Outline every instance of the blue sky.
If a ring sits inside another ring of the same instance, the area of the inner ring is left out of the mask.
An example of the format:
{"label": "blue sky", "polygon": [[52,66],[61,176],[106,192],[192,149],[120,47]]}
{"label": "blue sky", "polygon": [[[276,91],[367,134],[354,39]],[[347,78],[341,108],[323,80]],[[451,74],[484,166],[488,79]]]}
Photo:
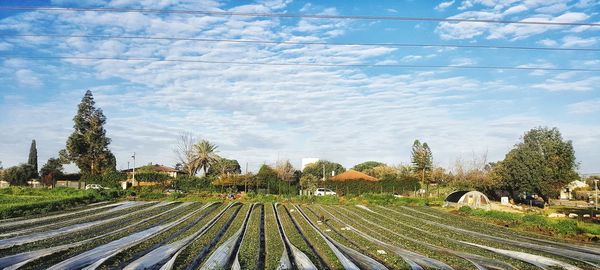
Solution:
{"label": "blue sky", "polygon": [[[30,56],[83,56],[87,57],[187,59],[216,61],[347,64],[451,65],[600,69],[600,52],[446,48],[424,47],[242,44],[238,43],[65,37],[15,37],[7,34],[110,35],[315,42],[448,44],[522,46],[565,48],[600,48],[600,27],[471,23],[466,22],[396,21],[218,16],[95,12],[1,11],[0,17],[0,83],[0,160],[5,168],[26,161],[30,140],[37,139],[40,164],[63,148],[72,127],[72,117],[85,90],[90,89],[108,119],[107,130],[120,168],[125,168],[132,152],[136,151],[139,165],[151,162],[172,165],[178,161],[173,151],[179,133],[189,132],[218,144],[221,155],[249,164],[251,171],[263,163],[273,163],[278,159],[289,159],[299,168],[301,157],[318,157],[339,162],[348,167],[365,160],[379,160],[390,164],[409,163],[411,143],[416,139],[428,142],[434,152],[434,163],[451,170],[458,160],[467,161],[487,153],[487,161],[499,161],[527,130],[539,126],[559,127],[565,138],[573,141],[581,173],[600,172],[600,72],[448,69],[287,66],[252,66],[224,64],[82,60],[65,59],[35,60],[24,58]],[[29,1],[2,1],[2,5],[232,11],[236,12],[390,16],[591,23],[600,23],[600,3],[596,1],[515,0],[395,1],[189,1],[71,0]]]}

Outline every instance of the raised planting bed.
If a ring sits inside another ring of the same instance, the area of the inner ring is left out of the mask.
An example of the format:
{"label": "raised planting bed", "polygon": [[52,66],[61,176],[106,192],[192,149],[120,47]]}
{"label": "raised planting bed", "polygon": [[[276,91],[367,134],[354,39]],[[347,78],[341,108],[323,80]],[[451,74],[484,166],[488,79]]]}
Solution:
{"label": "raised planting bed", "polygon": [[97,214],[123,204],[125,202],[119,202],[115,203],[111,202],[100,202],[68,210],[58,211],[50,214],[46,214],[27,217],[22,217],[3,220],[0,220],[0,233],[11,232],[16,229],[20,230],[35,227],[44,226],[50,224],[54,224],[66,220],[71,220],[92,214]]}
{"label": "raised planting bed", "polygon": [[[191,202],[155,202],[141,205],[114,205],[92,210],[80,209],[55,215],[39,216],[32,220],[16,219],[0,223],[19,232],[12,236],[8,230],[0,241],[0,269],[164,269],[316,269],[427,269],[463,270],[482,269],[548,269],[591,270],[600,268],[600,245],[553,241],[552,238],[519,232],[485,223],[455,214],[424,207],[414,207],[374,205],[274,204],[211,203],[203,204]],[[19,221],[25,228],[18,228]]]}
{"label": "raised planting bed", "polygon": [[[434,233],[425,226],[421,225],[410,224],[404,216],[397,217],[388,212],[382,213],[374,211],[372,207],[366,210],[364,208],[351,206],[348,213],[351,217],[361,219],[367,219],[363,222],[369,224],[374,228],[381,230],[387,230],[397,237],[408,241],[417,242],[437,252],[444,253],[464,258],[484,266],[489,264],[507,266],[504,264],[509,264],[521,269],[529,269],[533,266],[528,264],[478,248],[462,243],[441,233]],[[487,259],[479,258],[481,256]]]}
{"label": "raised planting bed", "polygon": [[[416,215],[411,211],[404,208],[396,209],[385,207],[376,210],[387,215],[399,216],[408,221],[413,222],[417,227],[425,228],[433,233],[472,244],[476,244],[480,246],[471,245],[474,247],[488,247],[492,249],[484,249],[506,256],[532,264],[536,264],[540,260],[550,261],[548,263],[554,265],[563,263],[585,269],[595,269],[600,263],[600,257],[596,255],[591,255],[583,247],[556,247],[557,243],[549,242],[541,245],[533,243],[537,241],[523,237],[518,240],[512,240],[513,236],[508,231],[504,237],[494,236],[492,232],[486,233],[478,232],[479,228],[476,225],[472,227],[463,223],[458,218],[454,224],[449,224],[443,223],[436,219],[435,221],[430,218],[425,218],[426,215]],[[517,252],[517,255],[509,254],[509,252]],[[498,252],[502,250],[507,250],[507,252]]]}
{"label": "raised planting bed", "polygon": [[278,269],[281,257],[284,251],[284,245],[278,227],[274,211],[274,205],[269,203],[264,205],[265,219],[265,247],[266,251],[265,260],[265,269],[269,270],[273,270]]}
{"label": "raised planting bed", "polygon": [[[175,220],[183,215],[190,210],[184,205],[176,205],[171,209],[161,209],[155,209],[158,211],[136,213],[133,218],[130,224],[121,224],[100,235],[95,235],[91,232],[77,237],[77,239],[84,239],[77,242],[72,242],[80,244],[65,251],[56,253],[49,256],[38,259],[26,265],[25,269],[44,269],[79,254],[93,249],[97,247],[128,236],[148,229],[161,224]],[[85,239],[91,239],[88,241]]]}
{"label": "raised planting bed", "polygon": [[318,255],[318,257],[323,265],[330,269],[339,269],[343,268],[343,267],[331,248],[327,244],[323,238],[315,231],[296,208],[290,205],[286,205],[287,211],[290,216],[291,216],[295,226],[298,228],[301,234],[307,242],[313,252]]}
{"label": "raised planting bed", "polygon": [[161,233],[153,236],[147,240],[135,246],[125,250],[109,260],[108,260],[98,268],[101,269],[122,269],[130,263],[147,253],[155,249],[168,243],[174,239],[190,231],[191,228],[198,225],[203,221],[205,221],[206,216],[210,214],[216,207],[210,207],[202,208],[201,204],[195,202],[190,210],[194,210],[199,209],[199,211],[188,219],[178,224],[172,228]]}
{"label": "raised planting bed", "polygon": [[3,246],[0,250],[0,256],[11,254],[43,247],[49,247],[67,243],[71,243],[80,239],[86,239],[97,235],[107,228],[111,228],[129,221],[136,220],[140,214],[155,211],[160,211],[160,209],[168,209],[174,206],[170,204],[153,204],[141,209],[127,213],[121,213],[121,216],[112,217],[104,220],[96,220],[90,221],[84,220],[79,224],[74,224],[61,228],[56,228],[45,231],[39,231],[0,240]]}
{"label": "raised planting bed", "polygon": [[289,240],[291,245],[298,249],[307,256],[311,263],[320,269],[325,269],[327,266],[322,263],[322,259],[315,253],[305,238],[301,231],[298,230],[292,220],[287,209],[284,205],[279,204],[277,208],[279,215],[280,222],[285,234]]}
{"label": "raised planting bed", "polygon": [[25,228],[13,228],[9,227],[4,230],[8,230],[0,234],[0,239],[10,238],[21,235],[30,235],[35,232],[43,232],[50,231],[54,229],[61,229],[71,225],[80,224],[85,222],[104,221],[108,219],[118,217],[133,211],[142,210],[157,203],[129,202],[125,202],[121,204],[106,210],[95,213],[94,212],[85,214],[79,217],[67,217],[60,221],[56,221],[36,226]]}
{"label": "raised planting bed", "polygon": [[228,209],[208,231],[190,243],[181,253],[176,259],[174,265],[174,269],[194,269],[202,265],[202,263],[208,256],[215,247],[230,226],[236,218],[242,207],[242,205],[237,205]]}
{"label": "raised planting bed", "polygon": [[265,254],[264,221],[264,206],[262,205],[257,205],[251,214],[243,239],[239,249],[239,257],[238,257],[241,269],[263,269],[264,267]]}
{"label": "raised planting bed", "polygon": [[[322,208],[321,205],[308,205],[302,208],[307,210],[307,217],[314,223],[318,225],[325,234],[341,244],[365,254],[381,263],[390,269],[409,269],[408,266],[402,258],[385,247],[382,247],[375,244],[353,231],[348,229],[347,226],[337,221],[334,216],[333,216]],[[323,221],[321,223],[317,222],[321,220]]]}

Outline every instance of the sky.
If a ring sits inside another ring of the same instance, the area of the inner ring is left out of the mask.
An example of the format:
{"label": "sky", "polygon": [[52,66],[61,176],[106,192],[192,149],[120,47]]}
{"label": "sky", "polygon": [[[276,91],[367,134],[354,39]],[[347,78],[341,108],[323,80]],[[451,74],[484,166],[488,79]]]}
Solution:
{"label": "sky", "polygon": [[[486,66],[600,70],[600,52],[431,47],[393,47],[381,43],[452,44],[588,49],[600,48],[600,27],[584,26],[505,24],[460,22],[223,16],[183,13],[163,13],[84,11],[10,10],[0,7],[0,159],[4,168],[26,162],[31,140],[37,140],[40,165],[63,149],[67,138],[73,130],[73,117],[86,90],[92,90],[98,108],[107,116],[106,133],[112,140],[110,148],[117,158],[117,169],[126,169],[135,151],[137,165],[153,162],[172,166],[178,161],[174,152],[179,134],[188,132],[217,144],[220,155],[237,160],[254,171],[262,164],[288,159],[298,168],[303,157],[317,157],[337,162],[348,167],[370,159],[398,165],[410,163],[410,149],[416,138],[431,146],[435,165],[451,169],[457,160],[468,160],[487,153],[487,161],[500,161],[528,130],[539,126],[558,127],[566,140],[572,140],[581,173],[600,173],[600,71],[480,69],[410,67],[367,67],[359,65],[460,66]],[[595,0],[569,1],[565,0],[325,1],[267,0],[263,1],[171,0],[94,0],[10,1],[0,0],[0,6],[36,6],[213,11],[364,16],[386,16],[585,23],[600,23],[600,2]],[[127,39],[84,37],[93,35],[217,39],[233,39],[324,43],[358,43],[363,45],[241,43],[187,40]],[[49,58],[64,57],[180,59],[225,62],[337,64],[344,66],[268,65],[244,65],[229,63],[216,63]],[[50,37],[39,34],[68,36]]]}

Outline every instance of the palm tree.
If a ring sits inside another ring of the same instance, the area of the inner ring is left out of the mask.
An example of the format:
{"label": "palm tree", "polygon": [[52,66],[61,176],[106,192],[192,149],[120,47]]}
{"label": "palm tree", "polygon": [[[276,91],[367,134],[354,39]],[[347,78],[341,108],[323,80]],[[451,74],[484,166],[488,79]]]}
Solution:
{"label": "palm tree", "polygon": [[198,166],[198,169],[202,168],[204,172],[204,175],[206,175],[208,168],[216,163],[221,159],[216,153],[218,152],[217,149],[218,147],[214,144],[213,144],[206,140],[202,140],[202,141],[194,145],[196,153],[195,162]]}

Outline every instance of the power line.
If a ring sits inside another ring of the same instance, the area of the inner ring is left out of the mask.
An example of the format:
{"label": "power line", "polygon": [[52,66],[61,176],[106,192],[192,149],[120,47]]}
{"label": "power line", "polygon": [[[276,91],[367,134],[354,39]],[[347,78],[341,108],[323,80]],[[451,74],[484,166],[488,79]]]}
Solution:
{"label": "power line", "polygon": [[493,45],[472,45],[450,44],[437,44],[415,43],[356,43],[334,42],[305,42],[283,41],[258,40],[238,39],[219,39],[197,38],[169,37],[135,36],[92,35],[78,35],[56,34],[0,34],[0,36],[9,37],[47,37],[70,38],[89,38],[112,39],[129,39],[152,40],[185,41],[210,42],[240,43],[261,44],[305,45],[348,46],[371,46],[394,47],[432,47],[455,48],[493,49],[535,50],[552,51],[586,51],[595,52],[600,51],[600,48],[568,48],[546,47],[513,46]]}
{"label": "power line", "polygon": [[220,16],[268,17],[291,18],[339,19],[354,20],[377,20],[400,21],[425,21],[448,22],[470,22],[485,23],[508,24],[543,25],[568,26],[581,26],[600,27],[600,23],[555,22],[533,21],[492,20],[484,19],[437,18],[431,17],[409,17],[393,16],[345,15],[329,15],[309,14],[287,13],[254,13],[238,12],[216,11],[188,10],[143,9],[109,8],[89,8],[67,7],[35,6],[0,6],[0,10],[38,10],[54,12],[67,12],[86,11],[109,12],[132,13],[154,13],[177,14],[203,15]]}
{"label": "power line", "polygon": [[572,68],[559,68],[531,67],[519,66],[515,67],[501,66],[473,66],[451,65],[416,65],[394,64],[337,64],[315,63],[295,63],[273,62],[249,62],[227,61],[196,60],[192,59],[173,59],[151,58],[130,58],[108,57],[63,56],[18,56],[2,55],[0,58],[7,59],[52,60],[53,59],[76,60],[96,60],[101,61],[105,60],[124,61],[146,61],[155,62],[192,63],[215,64],[250,65],[257,66],[257,65],[272,66],[299,66],[322,67],[353,67],[376,68],[441,68],[464,69],[477,69],[500,70],[521,70],[554,71],[568,71],[591,72],[600,72],[600,69]]}

